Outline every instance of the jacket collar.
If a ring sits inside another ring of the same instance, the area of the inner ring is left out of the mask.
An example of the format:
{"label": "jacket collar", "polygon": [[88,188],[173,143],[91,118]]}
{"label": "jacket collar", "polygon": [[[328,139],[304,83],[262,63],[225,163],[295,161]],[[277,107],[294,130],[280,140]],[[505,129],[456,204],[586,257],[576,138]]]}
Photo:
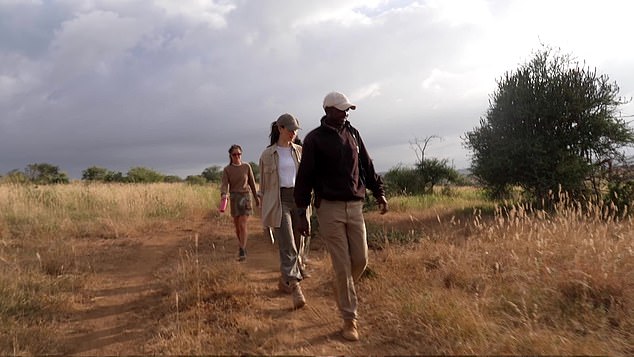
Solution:
{"label": "jacket collar", "polygon": [[339,133],[340,132],[345,128],[347,128],[351,126],[350,122],[346,119],[341,127],[338,127],[340,128],[327,124],[325,118],[326,120],[326,116],[325,115],[320,119],[321,125],[322,127],[327,128],[331,130],[335,131]]}

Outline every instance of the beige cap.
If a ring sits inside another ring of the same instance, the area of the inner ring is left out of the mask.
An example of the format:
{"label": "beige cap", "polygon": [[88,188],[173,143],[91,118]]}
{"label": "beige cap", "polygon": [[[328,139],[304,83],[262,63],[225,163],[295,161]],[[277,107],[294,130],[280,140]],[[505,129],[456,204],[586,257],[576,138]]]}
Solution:
{"label": "beige cap", "polygon": [[286,128],[290,130],[296,130],[301,129],[299,126],[299,122],[296,117],[295,118],[292,114],[286,113],[280,116],[276,121],[278,126]]}
{"label": "beige cap", "polygon": [[342,93],[338,92],[329,92],[325,97],[323,103],[323,108],[330,107],[334,107],[340,110],[345,111],[349,109],[356,110],[356,105],[351,103],[347,97],[347,96]]}

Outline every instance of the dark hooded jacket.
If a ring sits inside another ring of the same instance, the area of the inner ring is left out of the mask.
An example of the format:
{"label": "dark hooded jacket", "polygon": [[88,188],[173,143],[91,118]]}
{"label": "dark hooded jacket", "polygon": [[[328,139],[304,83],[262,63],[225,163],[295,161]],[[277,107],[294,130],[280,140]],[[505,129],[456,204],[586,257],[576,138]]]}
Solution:
{"label": "dark hooded jacket", "polygon": [[343,201],[364,200],[366,192],[366,188],[372,191],[374,197],[378,198],[385,195],[382,179],[375,171],[373,163],[357,130],[346,120],[342,128],[338,129],[328,125],[324,121],[325,117],[322,117],[320,126],[308,133],[304,138],[302,159],[297,174],[294,194],[296,205],[301,208],[309,207],[311,198],[311,190],[315,192],[315,206],[318,207],[321,199],[336,201]]}

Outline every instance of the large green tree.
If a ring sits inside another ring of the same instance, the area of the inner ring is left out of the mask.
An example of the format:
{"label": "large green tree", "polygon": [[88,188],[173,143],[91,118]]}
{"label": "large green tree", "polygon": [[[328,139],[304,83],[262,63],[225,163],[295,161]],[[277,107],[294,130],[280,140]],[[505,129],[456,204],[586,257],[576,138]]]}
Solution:
{"label": "large green tree", "polygon": [[520,186],[535,198],[541,198],[551,190],[557,193],[559,188],[573,196],[583,194],[590,188],[587,184],[601,175],[602,163],[618,161],[623,159],[622,149],[634,143],[634,134],[617,109],[628,101],[618,96],[619,87],[604,74],[599,75],[595,70],[582,66],[570,56],[544,46],[533,55],[532,59],[514,71],[508,72],[498,81],[498,88],[492,95],[486,116],[480,120],[480,126],[467,133],[464,139],[466,147],[472,151],[472,172],[493,194],[505,194],[512,186]]}

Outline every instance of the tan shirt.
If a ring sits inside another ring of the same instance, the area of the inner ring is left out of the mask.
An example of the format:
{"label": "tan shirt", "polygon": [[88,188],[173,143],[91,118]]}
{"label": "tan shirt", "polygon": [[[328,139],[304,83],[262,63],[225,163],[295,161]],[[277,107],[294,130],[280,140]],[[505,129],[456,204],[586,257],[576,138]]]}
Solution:
{"label": "tan shirt", "polygon": [[[273,145],[268,147],[262,152],[259,163],[260,171],[260,185],[262,216],[262,222],[264,227],[281,227],[282,210],[280,194],[280,182],[278,169],[279,165],[279,155],[277,151],[277,145]],[[292,143],[292,155],[297,171],[302,153],[302,147]]]}
{"label": "tan shirt", "polygon": [[226,194],[229,192],[233,192],[248,193],[250,189],[254,196],[257,194],[254,176],[251,166],[247,163],[242,163],[239,167],[231,164],[226,166],[223,170],[222,182],[220,188],[221,194]]}

